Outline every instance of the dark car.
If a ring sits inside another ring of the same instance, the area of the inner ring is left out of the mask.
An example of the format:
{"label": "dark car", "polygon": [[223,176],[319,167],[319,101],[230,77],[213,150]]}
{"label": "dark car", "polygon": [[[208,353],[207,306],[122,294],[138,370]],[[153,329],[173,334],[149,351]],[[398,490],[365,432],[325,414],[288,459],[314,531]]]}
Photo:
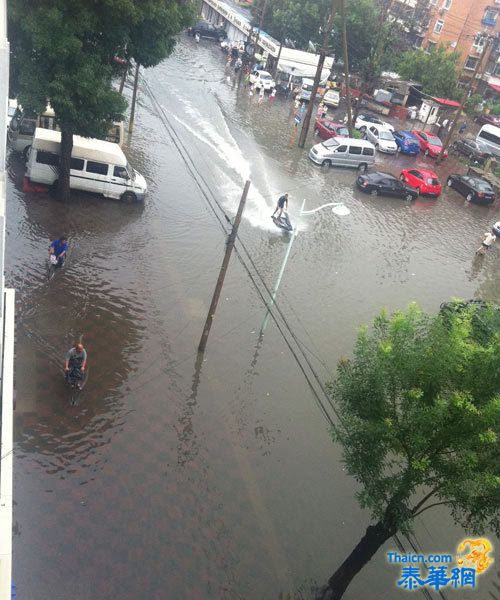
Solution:
{"label": "dark car", "polygon": [[391,174],[380,172],[374,172],[358,176],[356,180],[357,187],[362,191],[370,194],[374,196],[380,195],[389,196],[400,198],[407,200],[415,200],[418,196],[418,191],[406,185]]}
{"label": "dark car", "polygon": [[211,23],[204,21],[199,21],[193,26],[188,29],[188,34],[192,36],[198,34],[202,37],[216,39],[222,41],[227,38],[227,33],[223,27],[218,27]]}
{"label": "dark car", "polygon": [[490,155],[482,151],[480,147],[477,143],[474,138],[468,136],[463,138],[455,140],[451,146],[451,149],[456,152],[466,156],[470,159],[483,165],[485,161]]}
{"label": "dark car", "polygon": [[415,155],[419,154],[420,150],[420,145],[418,140],[414,134],[409,131],[400,130],[398,131],[394,131],[393,134],[395,140],[398,147],[398,151],[404,154]]}
{"label": "dark car", "polygon": [[482,114],[475,117],[475,122],[480,125],[490,124],[496,126],[500,126],[500,117],[495,115],[489,114]]}
{"label": "dark car", "polygon": [[479,177],[455,174],[449,176],[447,182],[447,186],[456,190],[465,197],[467,201],[482,205],[488,205],[493,203],[495,199],[495,194],[489,183],[485,180]]}

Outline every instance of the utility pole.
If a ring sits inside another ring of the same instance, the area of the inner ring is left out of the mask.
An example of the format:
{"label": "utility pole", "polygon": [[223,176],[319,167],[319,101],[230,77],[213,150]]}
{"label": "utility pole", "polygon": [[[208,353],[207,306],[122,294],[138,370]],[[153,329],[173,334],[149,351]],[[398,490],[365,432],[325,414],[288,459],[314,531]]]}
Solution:
{"label": "utility pole", "polygon": [[307,111],[302,126],[298,144],[299,148],[304,148],[306,139],[310,124],[312,113],[314,109],[314,103],[317,93],[326,56],[329,46],[329,41],[332,31],[335,6],[337,0],[333,0],[331,9],[327,21],[323,37],[322,45],[320,51],[318,63]]}
{"label": "utility pole", "polygon": [[452,124],[448,132],[440,152],[436,159],[436,163],[440,164],[444,158],[444,152],[448,147],[458,124],[462,109],[462,105],[473,90],[476,83],[476,78],[488,48],[491,38],[489,35],[484,38],[484,46],[480,57],[476,65],[474,72],[467,88],[462,96],[461,102],[455,113]]}
{"label": "utility pole", "polygon": [[252,61],[252,65],[251,65],[253,68],[253,65],[257,48],[258,42],[260,38],[260,34],[263,26],[264,18],[268,0],[264,0],[264,3],[261,12],[258,29],[254,45],[253,44]]}
{"label": "utility pole", "polygon": [[135,112],[136,101],[139,76],[139,70],[140,66],[139,63],[136,63],[134,82],[133,93],[131,107],[131,113],[129,123],[129,133],[132,133],[134,124]]}
{"label": "utility pole", "polygon": [[227,239],[225,253],[212,299],[201,338],[198,347],[198,352],[204,352],[205,350],[210,330],[214,317],[227,270],[231,256],[240,223],[245,205],[251,181],[247,180],[242,194],[236,216],[234,220],[231,232]]}
{"label": "utility pole", "polygon": [[352,107],[350,85],[349,60],[347,38],[346,15],[346,11],[345,0],[340,0],[342,26],[343,46],[344,70],[344,74],[345,76],[344,81],[346,89],[346,94],[347,122],[350,138],[353,134]]}

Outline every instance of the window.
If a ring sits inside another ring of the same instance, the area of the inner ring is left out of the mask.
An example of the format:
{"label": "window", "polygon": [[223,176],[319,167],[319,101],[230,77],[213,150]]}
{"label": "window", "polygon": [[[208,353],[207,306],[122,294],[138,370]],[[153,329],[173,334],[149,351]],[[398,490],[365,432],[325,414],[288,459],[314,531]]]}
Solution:
{"label": "window", "polygon": [[103,163],[91,161],[88,161],[87,164],[86,171],[92,173],[104,175],[107,175],[108,169],[108,165]]}
{"label": "window", "polygon": [[489,132],[482,129],[479,133],[478,136],[481,140],[482,139],[486,140],[494,144],[499,147],[500,147],[500,137],[494,134]]}
{"label": "window", "polygon": [[497,63],[494,68],[493,73],[494,76],[500,76],[500,63]]}
{"label": "window", "polygon": [[449,10],[451,6],[452,2],[452,0],[444,0],[443,5],[442,3],[442,8],[445,10]]}
{"label": "window", "polygon": [[75,158],[71,158],[70,167],[70,169],[83,171],[84,165],[84,161],[83,159]]}
{"label": "window", "polygon": [[109,129],[109,130],[106,136],[106,141],[119,144],[120,142],[120,126],[114,126]]}
{"label": "window", "polygon": [[494,26],[496,23],[498,13],[496,9],[486,8],[484,14],[482,21],[484,25]]}
{"label": "window", "polygon": [[444,21],[440,20],[437,20],[434,28],[434,32],[438,34],[440,34],[444,26]]}
{"label": "window", "polygon": [[430,5],[435,5],[437,4],[437,0],[430,0]]}
{"label": "window", "polygon": [[128,173],[126,168],[121,166],[115,166],[114,168],[113,175],[114,177],[118,177],[127,180],[129,179]]}
{"label": "window", "polygon": [[422,176],[420,172],[416,170],[410,170],[409,173],[415,177],[421,179],[422,179]]}
{"label": "window", "polygon": [[472,45],[473,52],[474,51],[480,54],[483,52],[484,47],[485,37],[479,34],[477,34]]}
{"label": "window", "polygon": [[32,119],[22,119],[21,123],[20,124],[19,132],[22,136],[23,135],[33,136],[35,131],[36,125],[36,120]]}
{"label": "window", "polygon": [[358,146],[350,146],[349,148],[349,152],[350,154],[354,154],[361,155],[362,152],[362,148]]}
{"label": "window", "polygon": [[366,147],[362,149],[362,154],[365,156],[373,156],[374,154],[374,149],[369,147]]}
{"label": "window", "polygon": [[474,70],[478,64],[479,58],[471,56],[469,56],[466,61],[463,69]]}
{"label": "window", "polygon": [[436,47],[437,46],[437,42],[429,40],[427,44],[427,48],[426,48],[428,52],[429,52],[433,51]]}
{"label": "window", "polygon": [[43,164],[51,166],[59,166],[59,156],[50,152],[38,150],[37,153],[37,163]]}
{"label": "window", "polygon": [[345,153],[347,151],[347,147],[346,145],[342,145],[338,147],[337,152]]}

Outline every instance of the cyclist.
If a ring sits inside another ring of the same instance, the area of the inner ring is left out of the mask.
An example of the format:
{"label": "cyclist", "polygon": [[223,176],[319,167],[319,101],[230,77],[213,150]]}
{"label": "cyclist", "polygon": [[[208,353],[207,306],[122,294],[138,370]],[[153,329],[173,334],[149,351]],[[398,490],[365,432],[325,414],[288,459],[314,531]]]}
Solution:
{"label": "cyclist", "polygon": [[[82,343],[80,342],[75,342],[72,348],[67,352],[64,365],[65,375],[67,379],[71,378],[81,380],[85,371],[87,362],[87,353]],[[80,384],[77,384],[77,388],[80,389]]]}
{"label": "cyclist", "polygon": [[49,247],[49,260],[52,255],[57,259],[57,267],[62,267],[64,263],[68,249],[67,236],[63,235],[58,239],[52,241]]}

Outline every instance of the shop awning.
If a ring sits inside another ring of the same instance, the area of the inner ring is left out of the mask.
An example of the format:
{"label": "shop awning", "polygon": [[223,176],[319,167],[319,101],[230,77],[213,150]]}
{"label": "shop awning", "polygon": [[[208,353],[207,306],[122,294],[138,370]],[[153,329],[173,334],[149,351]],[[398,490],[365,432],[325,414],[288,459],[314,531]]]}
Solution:
{"label": "shop awning", "polygon": [[495,92],[500,93],[500,85],[494,85],[496,84],[489,83],[488,86],[495,91]]}
{"label": "shop awning", "polygon": [[458,102],[450,99],[433,97],[432,99],[439,104],[443,106],[456,107],[454,108],[462,107],[462,105]]}

